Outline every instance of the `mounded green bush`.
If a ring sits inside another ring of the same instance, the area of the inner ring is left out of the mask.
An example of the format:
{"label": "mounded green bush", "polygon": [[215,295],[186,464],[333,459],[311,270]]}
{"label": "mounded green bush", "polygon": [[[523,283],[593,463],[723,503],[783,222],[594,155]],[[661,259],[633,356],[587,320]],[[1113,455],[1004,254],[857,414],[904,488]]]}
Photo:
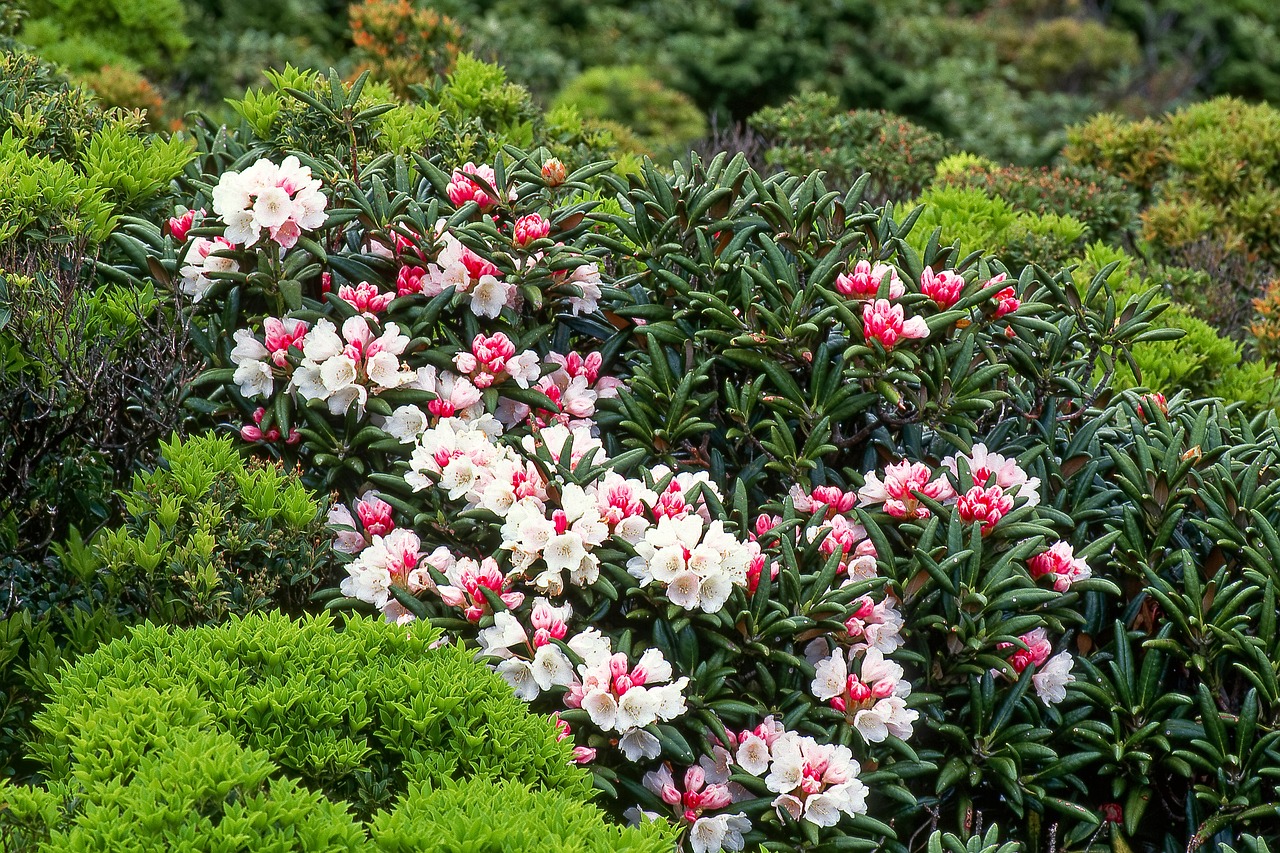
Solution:
{"label": "mounded green bush", "polygon": [[126,512],[122,525],[101,532],[80,564],[65,555],[63,563],[87,580],[97,602],[115,605],[124,617],[137,622],[145,618],[176,625],[201,624],[277,606],[296,613],[324,578],[330,561],[320,500],[302,485],[296,472],[259,460],[245,461],[231,436],[204,435],[182,440],[176,436],[160,446],[163,463],[147,474],[136,474],[131,489],[121,493]]}
{"label": "mounded green bush", "polygon": [[555,107],[572,107],[586,118],[619,124],[633,132],[646,150],[656,158],[669,159],[682,156],[694,142],[707,134],[707,120],[689,97],[666,86],[642,66],[592,67],[566,85],[555,100]]}
{"label": "mounded green bush", "polygon": [[932,181],[935,169],[946,153],[946,146],[942,137],[892,113],[869,110],[844,111],[835,96],[813,93],[796,97],[781,106],[762,110],[750,119],[752,126],[769,140],[771,145],[764,158],[769,165],[798,175],[819,169],[826,171],[828,184],[834,187],[851,185],[863,172],[872,175],[865,196],[869,201],[902,200],[914,196]]}
{"label": "mounded green bush", "polygon": [[[357,814],[367,816],[416,784],[430,785],[461,778],[507,779],[554,788],[583,799],[591,788],[586,775],[572,765],[568,746],[557,741],[558,730],[548,719],[531,716],[502,680],[473,661],[471,652],[455,646],[434,647],[439,633],[426,626],[397,627],[370,620],[352,619],[337,633],[327,617],[293,622],[281,614],[237,618],[226,625],[183,630],[147,625],[79,660],[59,677],[48,705],[35,721],[39,734],[31,749],[50,783],[86,782],[128,772],[135,754],[139,760],[168,737],[165,731],[176,726],[231,734],[246,748],[263,750],[282,773],[333,799],[349,801]],[[144,688],[164,696],[155,720],[133,715],[120,697]]]}
{"label": "mounded green bush", "polygon": [[[665,826],[630,829],[606,826],[600,810],[589,804],[590,784],[549,719],[532,716],[504,684],[459,646],[439,646],[438,633],[424,624],[407,627],[353,618],[337,633],[326,617],[296,622],[276,613],[193,630],[174,630],[148,625],[82,659],[62,675],[37,725],[42,734],[32,750],[46,768],[46,789],[0,786],[0,825],[8,851],[342,851],[375,850],[629,851],[652,853],[671,848]],[[372,845],[361,821],[372,817]]]}
{"label": "mounded green bush", "polygon": [[[1158,328],[1183,330],[1184,336],[1175,340],[1148,341],[1136,344],[1132,350],[1133,365],[1123,363],[1116,366],[1118,387],[1144,386],[1169,395],[1184,389],[1194,397],[1219,397],[1228,402],[1243,401],[1252,409],[1272,407],[1280,403],[1280,386],[1273,367],[1263,362],[1245,360],[1242,348],[1184,306],[1175,302],[1155,320]],[[1114,248],[1096,242],[1085,249],[1074,273],[1078,288],[1084,293],[1090,281],[1110,264],[1117,264],[1108,277],[1108,283],[1118,294],[1133,295],[1148,289],[1156,282],[1140,273],[1133,258]]]}
{"label": "mounded green bush", "polygon": [[1237,243],[1248,251],[1273,260],[1280,256],[1280,217],[1275,213],[1280,203],[1280,110],[1265,104],[1250,104],[1234,98],[1220,98],[1187,106],[1156,121],[1129,122],[1107,113],[1070,129],[1064,155],[1072,162],[1093,166],[1120,177],[1149,194],[1149,204],[1142,214],[1144,237],[1158,253],[1173,250],[1208,234],[1225,243]]}
{"label": "mounded green bush", "polygon": [[988,159],[962,154],[949,157],[938,165],[935,186],[950,186],[980,189],[989,196],[1004,199],[1016,209],[1042,215],[1070,216],[1085,223],[1090,240],[1118,243],[1130,233],[1137,221],[1138,195],[1119,178],[1090,167],[1071,165],[1038,168],[1000,165]]}
{"label": "mounded green bush", "polygon": [[469,851],[501,851],[505,853],[661,853],[672,850],[671,830],[660,821],[646,822],[635,828],[601,825],[599,810],[576,796],[553,790],[534,790],[512,783],[497,784],[479,778],[432,788],[415,787],[394,811],[379,813],[372,826],[375,849],[392,853],[465,853]]}
{"label": "mounded green bush", "polygon": [[1084,223],[1072,217],[1054,213],[1038,214],[1017,209],[1003,198],[990,196],[977,188],[939,186],[924,192],[915,203],[925,207],[907,241],[919,251],[924,250],[936,229],[941,229],[939,243],[944,246],[959,242],[961,255],[986,247],[1016,275],[1029,264],[1037,263],[1043,266],[1061,266],[1080,249],[1087,229]]}
{"label": "mounded green bush", "polygon": [[31,16],[20,35],[39,49],[50,59],[77,71],[95,71],[104,64],[127,63],[147,71],[168,73],[190,46],[191,40],[184,31],[185,5],[177,0],[29,0],[24,4]]}

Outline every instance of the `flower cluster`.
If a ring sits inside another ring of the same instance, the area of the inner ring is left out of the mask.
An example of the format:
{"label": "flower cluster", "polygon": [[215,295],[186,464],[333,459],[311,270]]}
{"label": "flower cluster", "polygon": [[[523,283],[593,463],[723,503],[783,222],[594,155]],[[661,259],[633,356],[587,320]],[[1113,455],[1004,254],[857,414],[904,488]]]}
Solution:
{"label": "flower cluster", "polygon": [[321,181],[312,178],[310,168],[301,165],[297,157],[287,156],[279,166],[266,159],[260,159],[242,172],[229,171],[224,173],[212,193],[213,209],[226,225],[223,238],[234,245],[250,247],[258,243],[264,232],[283,249],[292,248],[304,232],[320,228],[326,221],[325,208],[328,200],[321,190]]}
{"label": "flower cluster", "polygon": [[[836,292],[845,297],[862,303],[863,338],[868,345],[875,343],[888,353],[905,340],[924,339],[931,334],[924,316],[908,316],[903,303],[898,302],[908,293],[896,267],[884,263],[859,260],[850,271],[837,275],[834,285]],[[935,309],[944,311],[953,308],[959,302],[969,285],[958,271],[945,269],[937,272],[927,265],[922,272],[918,284],[918,292],[928,298]],[[993,296],[996,303],[993,318],[998,319],[1016,310],[1021,306],[1011,285],[1001,289]],[[1005,274],[998,274],[982,284],[982,290],[1005,281]]]}

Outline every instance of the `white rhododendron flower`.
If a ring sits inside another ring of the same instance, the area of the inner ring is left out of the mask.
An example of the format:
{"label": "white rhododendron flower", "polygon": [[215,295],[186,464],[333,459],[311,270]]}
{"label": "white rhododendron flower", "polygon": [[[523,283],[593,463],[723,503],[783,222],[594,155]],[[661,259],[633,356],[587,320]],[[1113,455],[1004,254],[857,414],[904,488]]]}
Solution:
{"label": "white rhododendron flower", "polygon": [[1062,702],[1066,697],[1066,685],[1076,680],[1071,671],[1074,662],[1070,652],[1064,650],[1051,658],[1032,675],[1032,682],[1038,697],[1047,705]]}
{"label": "white rhododendron flower", "polygon": [[224,173],[212,192],[213,208],[226,225],[223,237],[232,244],[248,247],[255,246],[263,237],[263,232],[283,249],[293,248],[302,233],[323,227],[327,217],[324,211],[328,200],[321,190],[321,181],[312,178],[310,168],[301,164],[296,156],[287,156],[279,166],[267,159],[260,159],[242,172],[230,171]]}
{"label": "white rhododendron flower", "polygon": [[183,258],[183,264],[178,273],[183,277],[180,286],[183,294],[191,298],[194,303],[200,303],[213,283],[210,274],[231,272],[237,270],[237,261],[233,258],[219,255],[235,248],[235,244],[222,237],[209,238],[195,237]]}
{"label": "white rhododendron flower", "polygon": [[785,732],[774,741],[770,748],[771,762],[765,782],[769,790],[779,795],[772,802],[779,813],[786,811],[794,820],[805,820],[820,826],[834,826],[842,816],[866,813],[867,787],[856,777],[860,769],[848,748],[840,745],[820,744],[811,737],[803,737],[793,732]]}
{"label": "white rhododendron flower", "polygon": [[710,613],[719,611],[727,601],[734,586],[745,586],[748,566],[753,558],[750,550],[724,529],[723,522],[718,520],[706,525],[700,515],[690,514],[681,518],[661,517],[656,525],[645,530],[644,538],[634,544],[637,555],[628,562],[627,569],[644,587],[655,582],[664,586],[668,600],[687,610],[698,609]]}

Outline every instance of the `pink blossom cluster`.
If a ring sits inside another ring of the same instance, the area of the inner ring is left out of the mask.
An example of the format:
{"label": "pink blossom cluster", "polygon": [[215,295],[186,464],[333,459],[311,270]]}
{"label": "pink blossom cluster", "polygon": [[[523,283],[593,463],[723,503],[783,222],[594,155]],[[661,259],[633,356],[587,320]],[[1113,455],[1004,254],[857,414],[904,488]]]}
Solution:
{"label": "pink blossom cluster", "polygon": [[496,175],[493,167],[486,164],[477,165],[472,162],[468,162],[460,168],[453,171],[446,192],[451,203],[457,208],[470,201],[474,201],[483,212],[491,209],[499,202],[495,193],[498,192]]}
{"label": "pink blossom cluster", "polygon": [[889,659],[877,648],[872,647],[865,650],[857,659],[858,666],[855,672],[849,657],[841,648],[817,662],[811,688],[813,695],[845,715],[868,743],[882,742],[890,735],[903,739],[909,738],[919,713],[906,707],[905,698],[911,694],[911,684],[903,678],[904,672],[900,665]]}
{"label": "pink blossom cluster", "polygon": [[[907,289],[894,266],[879,262],[874,264],[864,259],[855,263],[851,270],[837,276],[834,285],[836,292],[847,298],[862,302],[863,338],[868,345],[876,342],[884,351],[890,351],[906,340],[928,338],[930,331],[923,316],[908,316],[904,305],[897,301],[906,295]],[[967,286],[966,279],[955,270],[934,271],[932,267],[924,267],[919,282],[919,292],[928,298],[937,310],[949,310],[959,302]],[[1006,287],[996,292],[994,317],[998,319],[1021,306],[1012,287]],[[982,285],[984,289],[1005,280],[1005,274],[998,274]]]}
{"label": "pink blossom cluster", "polygon": [[[644,775],[641,783],[669,807],[676,822],[681,825],[686,847],[693,853],[713,853],[720,850],[739,851],[745,847],[744,834],[750,831],[751,823],[744,813],[726,811],[734,802],[745,798],[740,786],[728,781],[727,767],[709,763],[705,757],[702,764],[688,767],[678,783],[669,762],[662,764],[659,768]],[[642,818],[652,820],[661,819],[661,814],[641,813],[635,808],[629,814],[636,822]]]}
{"label": "pink blossom cluster", "polygon": [[192,240],[183,257],[183,263],[179,270],[181,278],[180,287],[183,294],[192,299],[192,303],[200,303],[214,282],[211,276],[233,272],[238,269],[238,261],[228,253],[237,249],[235,245],[224,237],[218,236],[213,238],[197,237]]}
{"label": "pink blossom cluster", "polygon": [[230,358],[236,368],[233,379],[246,399],[271,398],[278,380],[287,380],[286,388],[306,400],[324,400],[333,414],[345,413],[353,404],[362,416],[369,397],[413,381],[416,375],[398,359],[409,342],[394,323],[388,323],[382,333],[377,335],[362,315],[346,319],[340,331],[327,319],[321,319],[312,327],[296,319],[265,318],[262,341],[248,329],[237,330],[233,336],[236,343]]}
{"label": "pink blossom cluster", "polygon": [[955,504],[957,516],[967,523],[978,523],[983,536],[989,534],[1003,517],[1007,515],[1018,505],[1034,506],[1039,503],[1039,479],[1029,476],[1014,460],[989,451],[983,444],[976,444],[969,455],[959,454],[943,459],[941,470],[936,472],[924,463],[905,460],[888,465],[882,474],[869,471],[858,493],[859,506],[879,506],[889,515],[896,518],[928,518],[932,512],[922,498],[943,504]]}
{"label": "pink blossom cluster", "polygon": [[1055,543],[1046,551],[1031,558],[1028,562],[1028,567],[1033,578],[1047,577],[1052,583],[1055,590],[1059,592],[1066,592],[1074,583],[1091,577],[1091,571],[1086,561],[1075,556],[1072,546],[1068,542],[1060,541]]}
{"label": "pink blossom cluster", "polygon": [[785,811],[793,820],[810,822],[818,826],[834,826],[844,814],[851,816],[866,813],[867,786],[857,779],[860,769],[848,747],[832,744],[820,744],[812,738],[789,731],[771,717],[754,730],[744,732],[737,738],[736,763],[744,772],[764,778],[768,790],[776,794],[773,805],[780,813]]}
{"label": "pink blossom cluster", "polygon": [[416,374],[399,360],[410,340],[395,323],[387,323],[381,334],[376,334],[363,316],[353,316],[344,321],[340,331],[327,319],[320,319],[308,333],[303,343],[303,359],[293,373],[292,387],[303,400],[326,400],[330,413],[343,414],[354,405],[361,416],[369,397],[413,381]]}
{"label": "pink blossom cluster", "polygon": [[488,388],[506,379],[513,379],[522,388],[527,388],[540,377],[540,361],[536,353],[526,350],[517,354],[515,344],[501,331],[489,336],[480,333],[473,339],[470,351],[463,351],[454,356],[453,362],[459,373],[465,376],[478,389]]}

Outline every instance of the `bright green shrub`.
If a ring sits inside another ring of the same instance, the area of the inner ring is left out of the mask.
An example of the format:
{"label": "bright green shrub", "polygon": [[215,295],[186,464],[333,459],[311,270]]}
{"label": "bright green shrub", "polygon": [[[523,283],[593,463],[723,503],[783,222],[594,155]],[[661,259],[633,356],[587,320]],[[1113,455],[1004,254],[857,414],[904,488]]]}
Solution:
{"label": "bright green shrub", "polygon": [[685,95],[667,87],[642,66],[592,67],[570,82],[557,96],[554,106],[575,108],[583,117],[620,124],[633,132],[645,149],[657,159],[667,160],[683,156],[693,142],[706,135],[708,129],[706,120],[697,106]]}
{"label": "bright green shrub", "polygon": [[[1117,369],[1117,384],[1121,387],[1146,387],[1170,395],[1183,389],[1196,397],[1220,397],[1229,402],[1242,401],[1254,409],[1280,404],[1280,385],[1272,368],[1261,362],[1246,361],[1240,345],[1221,335],[1219,331],[1181,304],[1174,303],[1154,321],[1157,327],[1183,330],[1185,336],[1173,341],[1150,341],[1137,344],[1132,349],[1134,365],[1120,364]],[[1097,243],[1088,246],[1074,273],[1078,288],[1083,292],[1093,277],[1111,264],[1117,264],[1108,277],[1109,284],[1117,293],[1134,294],[1150,288],[1154,282],[1140,274],[1132,257],[1116,249]]]}
{"label": "bright green shrub", "polygon": [[[354,618],[338,633],[326,617],[293,622],[279,613],[237,618],[223,626],[183,630],[147,625],[77,661],[58,678],[50,702],[35,723],[40,733],[31,750],[51,784],[84,783],[127,771],[132,755],[144,756],[165,737],[166,722],[231,735],[246,749],[263,750],[283,774],[332,799],[348,801],[358,815],[366,817],[415,785],[438,785],[449,779],[506,779],[553,788],[583,800],[591,787],[586,774],[570,764],[569,746],[557,740],[558,730],[548,719],[531,716],[500,678],[473,661],[471,652],[455,646],[433,647],[439,634],[424,623],[406,627]],[[126,699],[122,691],[154,690],[162,698],[153,721],[109,712]]]}
{"label": "bright green shrub", "polygon": [[1054,214],[1041,215],[1017,210],[1002,198],[989,196],[980,189],[941,186],[925,191],[915,203],[925,206],[907,241],[919,251],[925,248],[936,229],[940,229],[940,245],[949,245],[958,241],[961,255],[986,246],[1015,274],[1030,263],[1061,264],[1077,252],[1087,230],[1085,224],[1071,217]]}
{"label": "bright green shrub", "polygon": [[[536,107],[528,90],[509,81],[503,69],[463,53],[449,76],[433,78],[428,85],[412,85],[409,100],[400,100],[388,85],[363,78],[345,84],[332,69],[329,76],[288,66],[282,71],[267,71],[268,85],[248,89],[242,98],[228,102],[244,123],[223,133],[221,123],[210,117],[201,117],[190,130],[202,154],[203,175],[193,171],[188,177],[199,181],[234,167],[238,157],[263,146],[279,155],[292,152],[313,158],[313,172],[330,177],[349,174],[352,164],[382,153],[405,155],[436,153],[450,167],[470,161],[491,161],[504,145],[543,146],[571,168],[608,157],[620,160],[619,171],[636,171],[642,145],[623,128],[586,120],[572,110],[560,107],[545,115]],[[290,93],[289,89],[306,93],[301,98]]]}
{"label": "bright green shrub", "polygon": [[99,116],[91,95],[83,89],[72,85],[48,63],[33,54],[12,48],[0,49],[0,133],[12,130],[23,140],[24,147],[30,152],[61,160],[73,161],[77,159],[83,143],[91,135]]}
{"label": "bright green shrub", "polygon": [[0,242],[23,240],[28,242],[49,243],[77,242],[89,248],[104,242],[116,225],[115,209],[108,199],[107,189],[95,183],[91,177],[77,171],[72,164],[27,153],[20,138],[8,129],[0,139]]}
{"label": "bright green shrub", "polygon": [[120,116],[105,124],[90,140],[82,155],[82,165],[86,176],[94,185],[105,189],[105,197],[122,211],[134,211],[146,208],[170,192],[170,183],[194,157],[193,147],[189,140],[175,136],[167,138],[140,133],[140,124],[135,118]]}
{"label": "bright green shrub", "polygon": [[392,853],[460,853],[473,850],[500,851],[507,853],[663,853],[673,848],[673,830],[662,821],[646,822],[635,829],[601,825],[599,809],[577,797],[555,790],[534,790],[515,784],[472,779],[431,789],[415,786],[395,810],[378,814],[371,827],[375,849]]}
{"label": "bright green shrub", "polygon": [[875,203],[890,199],[900,200],[912,197],[931,182],[937,165],[946,153],[946,146],[940,136],[891,113],[863,110],[843,112],[834,96],[816,93],[797,97],[780,107],[764,109],[751,118],[751,125],[770,140],[771,146],[765,156],[769,165],[794,173],[805,173],[818,169],[827,172],[827,181],[834,186],[849,185],[864,172],[872,174],[866,197]]}
{"label": "bright green shrub", "polygon": [[205,435],[182,440],[177,437],[159,446],[163,464],[147,474],[136,474],[131,488],[120,494],[126,510],[123,525],[102,532],[92,543],[92,556],[72,569],[96,588],[93,597],[101,605],[115,605],[125,621],[155,620],[170,624],[202,624],[277,606],[296,613],[327,575],[328,557],[320,501],[302,485],[296,473],[256,460],[246,462],[230,436]]}
{"label": "bright green shrub", "polygon": [[[550,720],[531,715],[502,682],[459,646],[439,646],[438,632],[423,623],[407,627],[355,618],[338,633],[327,617],[296,622],[275,613],[187,631],[147,625],[85,657],[58,677],[49,705],[40,716],[33,754],[44,766],[47,790],[0,786],[0,825],[7,853],[62,850],[189,851],[525,850],[657,853],[672,848],[667,827],[659,825],[636,829],[605,826],[600,810],[589,804],[589,776],[570,762],[569,749]],[[371,818],[372,846],[360,821]]]}
{"label": "bright green shrub", "polygon": [[103,243],[114,226],[113,215],[140,215],[157,212],[171,191],[171,183],[194,156],[189,142],[145,133],[140,116],[114,111],[103,112],[88,92],[71,84],[34,56],[16,50],[0,50],[0,144],[6,149],[0,163],[0,240],[9,239],[30,228],[35,241],[88,239],[90,248]]}
{"label": "bright green shrub", "polygon": [[[177,728],[165,744],[154,746],[124,773],[116,773],[82,794],[84,804],[37,849],[44,851],[216,851],[232,849],[262,851],[332,853],[365,850],[366,838],[345,807],[303,787],[292,779],[271,778],[278,770],[262,750],[245,749],[228,733]],[[136,706],[120,704],[113,711],[127,717]]]}

